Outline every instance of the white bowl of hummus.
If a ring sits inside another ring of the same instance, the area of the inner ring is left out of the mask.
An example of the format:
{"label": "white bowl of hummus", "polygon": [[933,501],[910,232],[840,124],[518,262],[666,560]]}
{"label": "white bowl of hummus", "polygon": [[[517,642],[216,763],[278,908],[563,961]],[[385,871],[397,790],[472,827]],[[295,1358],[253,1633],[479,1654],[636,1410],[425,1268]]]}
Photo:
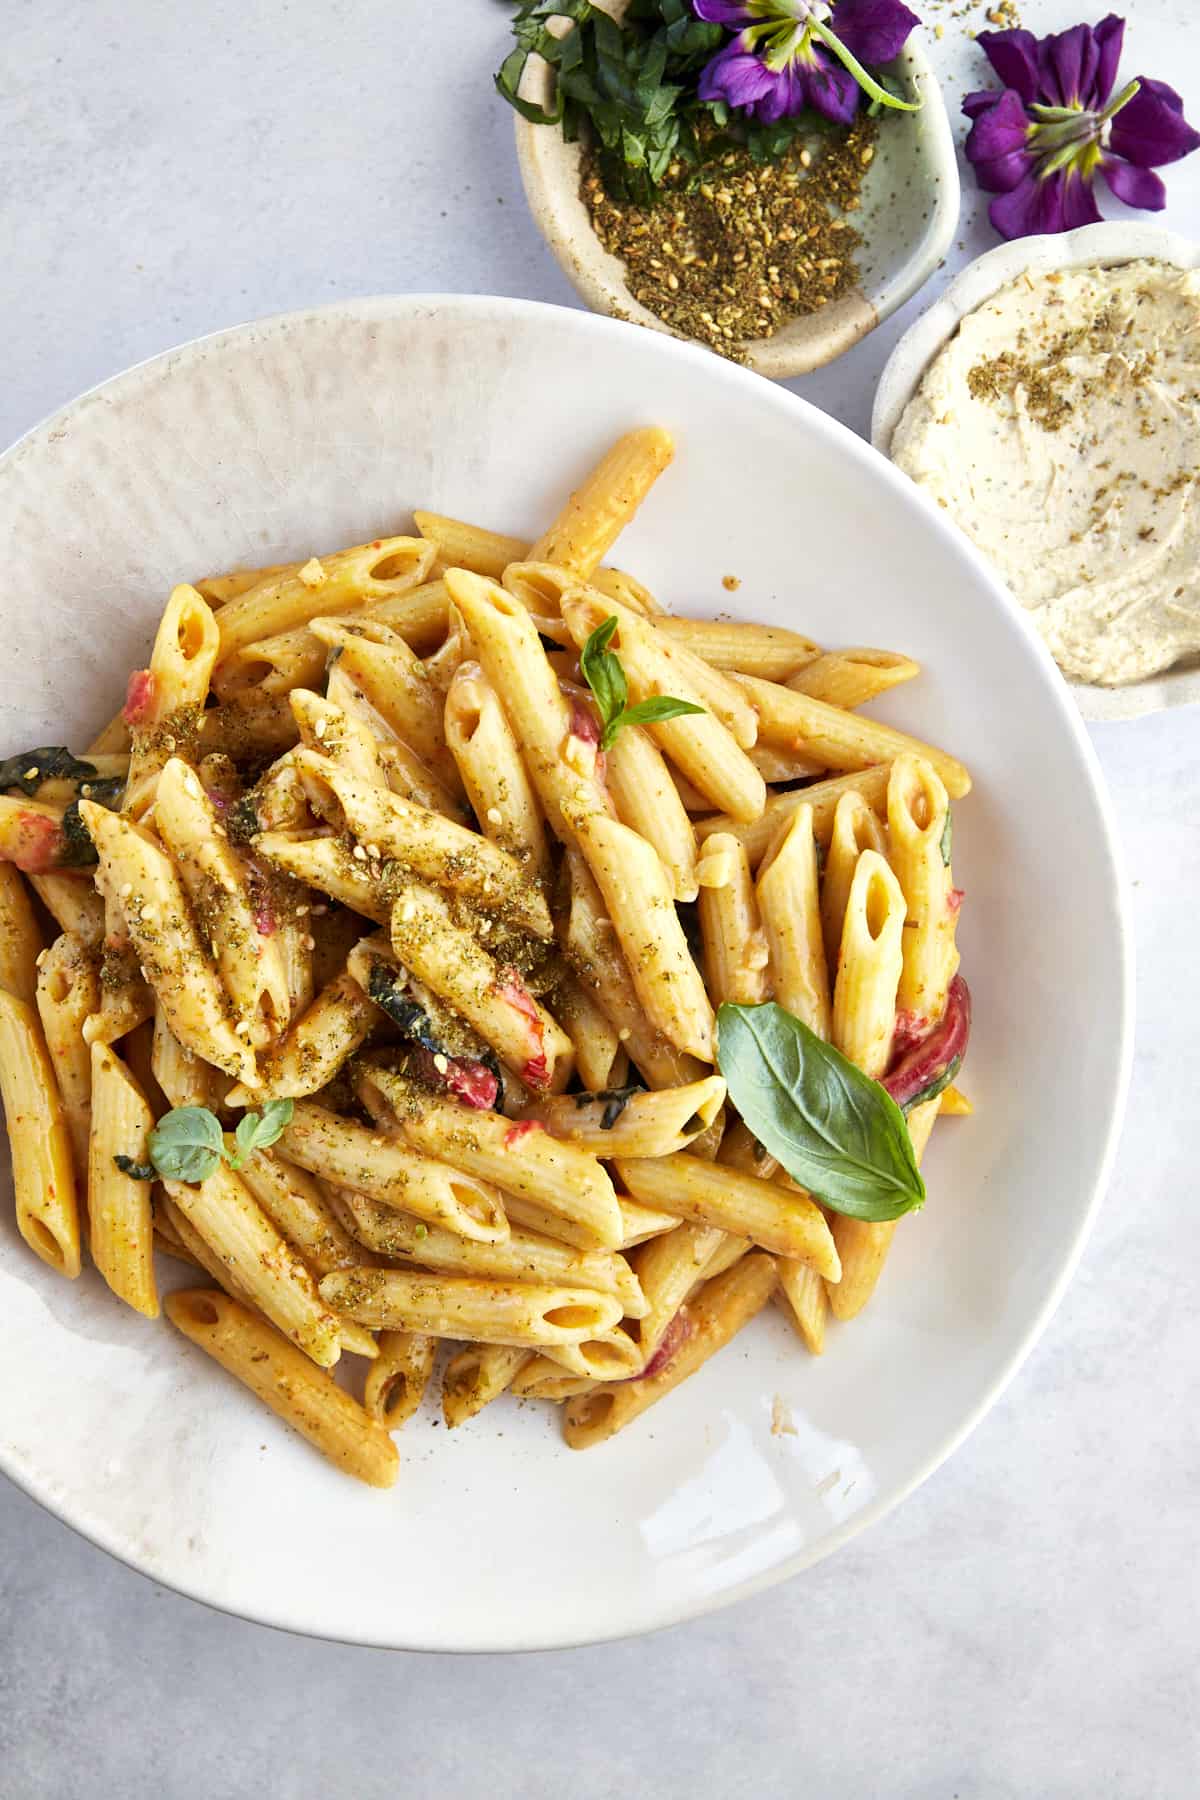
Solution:
{"label": "white bowl of hummus", "polygon": [[955,519],[1024,605],[1069,683],[1085,718],[1127,719],[1200,698],[1200,245],[1154,226],[1105,222],[1068,233],[1002,244],[970,265],[900,341],[885,368],[873,406],[872,441]]}

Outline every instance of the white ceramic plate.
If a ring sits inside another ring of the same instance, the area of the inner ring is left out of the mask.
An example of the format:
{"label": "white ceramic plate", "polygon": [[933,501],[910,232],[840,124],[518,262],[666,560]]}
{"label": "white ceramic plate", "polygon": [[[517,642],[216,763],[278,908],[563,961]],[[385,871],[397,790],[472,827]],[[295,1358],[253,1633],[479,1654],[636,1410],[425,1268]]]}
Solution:
{"label": "white ceramic plate", "polygon": [[[1187,269],[1200,267],[1200,244],[1147,222],[1104,221],[1066,233],[1024,239],[998,245],[968,265],[900,339],[886,365],[876,390],[871,429],[872,444],[887,455],[903,412],[932,361],[957,330],[960,321],[1025,272],[1119,264],[1150,258]],[[1200,701],[1200,665],[1191,657],[1186,663],[1156,676],[1115,688],[1072,682],[1067,683],[1084,718],[1095,721],[1125,720]]]}
{"label": "white ceramic plate", "polygon": [[[995,1399],[1046,1321],[1074,1265],[1107,1171],[1124,1099],[1130,1044],[1130,957],[1112,831],[1092,752],[1064,688],[1025,619],[960,537],[883,458],[806,403],[696,349],[587,314],[498,299],[398,297],[355,302],[242,327],[161,357],[102,386],[33,432],[0,462],[0,541],[20,581],[7,615],[3,739],[9,749],[65,738],[79,744],[111,712],[172,582],[223,567],[299,556],[403,527],[414,503],[532,536],[611,439],[636,422],[665,422],[677,433],[678,460],[620,547],[620,560],[677,607],[790,623],[831,642],[900,645],[927,665],[923,679],[888,699],[887,716],[953,747],[973,765],[977,790],[957,808],[956,873],[969,890],[961,937],[977,1022],[966,1078],[978,1116],[939,1129],[927,1163],[932,1201],[902,1229],[876,1301],[814,1361],[772,1309],[695,1379],[608,1446],[578,1455],[561,1446],[555,1413],[507,1399],[450,1436],[430,1409],[402,1434],[402,1478],[389,1494],[362,1489],[333,1471],[182,1338],[121,1308],[92,1273],[65,1284],[22,1248],[5,1207],[0,1215],[0,1313],[6,1322],[0,1465],[29,1492],[100,1545],[180,1591],[263,1622],[369,1645],[482,1650],[555,1646],[620,1636],[700,1614],[804,1568],[877,1518],[936,1467]],[[777,1396],[795,1433],[771,1434]]]}

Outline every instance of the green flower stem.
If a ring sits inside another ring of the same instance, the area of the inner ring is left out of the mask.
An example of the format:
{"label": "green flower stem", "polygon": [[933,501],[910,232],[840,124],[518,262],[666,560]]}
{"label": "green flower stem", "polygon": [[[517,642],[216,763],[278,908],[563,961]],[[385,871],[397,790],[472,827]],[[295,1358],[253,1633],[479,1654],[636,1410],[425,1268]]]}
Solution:
{"label": "green flower stem", "polygon": [[809,30],[827,46],[852,76],[865,93],[876,103],[892,109],[913,112],[920,110],[921,102],[907,102],[891,94],[876,81],[848,50],[827,26],[815,19],[809,19]]}

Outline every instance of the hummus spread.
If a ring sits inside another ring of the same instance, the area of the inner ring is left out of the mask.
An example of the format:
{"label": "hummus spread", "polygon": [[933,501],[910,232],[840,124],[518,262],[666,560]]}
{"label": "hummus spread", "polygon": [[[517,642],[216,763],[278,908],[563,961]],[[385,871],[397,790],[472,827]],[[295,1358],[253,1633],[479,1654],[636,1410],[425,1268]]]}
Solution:
{"label": "hummus spread", "polygon": [[951,513],[1029,611],[1063,672],[1079,681],[1116,685],[1159,673],[1200,646],[1200,273],[1145,261],[1121,265],[1024,275],[969,315],[929,368],[893,435],[892,459]]}

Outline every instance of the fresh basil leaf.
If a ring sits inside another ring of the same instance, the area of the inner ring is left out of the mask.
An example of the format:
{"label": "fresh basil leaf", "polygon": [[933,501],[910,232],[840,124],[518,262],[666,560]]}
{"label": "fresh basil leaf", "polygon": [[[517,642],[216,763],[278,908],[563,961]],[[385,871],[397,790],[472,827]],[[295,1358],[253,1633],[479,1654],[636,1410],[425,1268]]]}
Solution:
{"label": "fresh basil leaf", "polygon": [[890,1221],[923,1204],[926,1192],[903,1115],[888,1093],[783,1008],[771,1002],[760,1006],[722,1005],[718,1013],[718,1066],[727,1083],[730,1099],[757,1140],[807,1190],[831,1209],[868,1221]]}
{"label": "fresh basil leaf", "polygon": [[149,1137],[149,1155],[155,1169],[163,1178],[192,1183],[202,1182],[214,1172],[225,1153],[222,1127],[214,1113],[204,1107],[188,1106],[172,1110],[161,1118]]}
{"label": "fresh basil leaf", "polygon": [[945,822],[939,845],[944,866],[949,867],[952,859],[953,817],[952,809],[948,804]]}
{"label": "fresh basil leaf", "polygon": [[617,616],[613,615],[603,621],[589,636],[580,654],[580,668],[600,710],[602,726],[605,730],[624,708],[628,692],[625,674],[619,658],[607,648],[618,626]]}
{"label": "fresh basil leaf", "polygon": [[62,820],[63,837],[57,864],[61,868],[80,868],[89,867],[98,863],[98,856],[91,837],[80,812],[79,801],[75,800],[65,809]]}
{"label": "fresh basil leaf", "polygon": [[152,1164],[136,1162],[132,1157],[118,1153],[113,1155],[113,1160],[118,1169],[132,1180],[143,1182],[153,1182],[157,1177],[157,1172]]}
{"label": "fresh basil leaf", "polygon": [[261,1111],[246,1112],[236,1127],[234,1135],[237,1151],[232,1156],[225,1152],[231,1168],[238,1170],[255,1151],[268,1148],[276,1142],[291,1121],[294,1110],[294,1101],[288,1097],[267,1102]]}
{"label": "fresh basil leaf", "polygon": [[625,709],[620,721],[621,725],[637,725],[663,722],[680,716],[702,714],[707,710],[703,706],[670,696],[659,695],[650,697]]}

